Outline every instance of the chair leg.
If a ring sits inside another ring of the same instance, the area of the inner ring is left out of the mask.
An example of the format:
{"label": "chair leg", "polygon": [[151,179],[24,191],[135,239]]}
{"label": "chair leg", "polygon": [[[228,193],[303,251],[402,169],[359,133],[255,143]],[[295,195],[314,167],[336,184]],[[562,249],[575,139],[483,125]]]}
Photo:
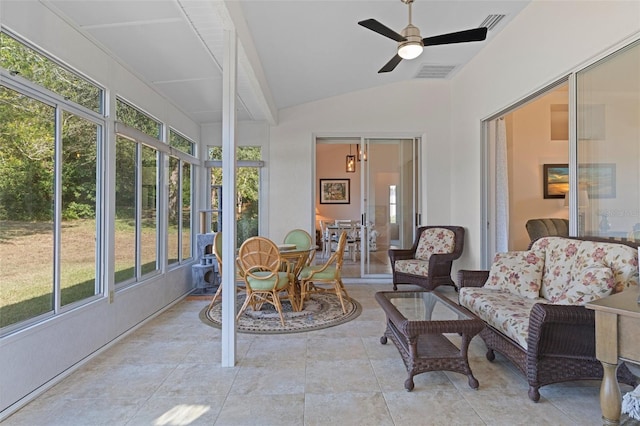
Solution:
{"label": "chair leg", "polygon": [[[251,300],[253,296],[250,292],[247,292],[247,295],[243,304],[238,313],[236,317],[236,319],[237,321],[244,312],[251,302]],[[252,302],[252,307],[253,305],[255,310],[255,306]]]}
{"label": "chair leg", "polygon": [[221,297],[222,289],[222,283],[220,283],[218,288],[214,296],[209,305],[209,310],[213,306],[216,300],[220,295]]}
{"label": "chair leg", "polygon": [[285,325],[284,318],[282,310],[282,305],[281,305],[279,297],[275,289],[272,293],[272,295],[273,303],[275,307],[279,314],[282,326],[284,326]]}

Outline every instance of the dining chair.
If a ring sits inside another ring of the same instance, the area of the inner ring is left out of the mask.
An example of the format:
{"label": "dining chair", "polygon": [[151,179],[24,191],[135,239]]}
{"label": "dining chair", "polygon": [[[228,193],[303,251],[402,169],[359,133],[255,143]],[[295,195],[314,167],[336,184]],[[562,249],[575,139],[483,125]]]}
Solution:
{"label": "dining chair", "polygon": [[[213,306],[215,302],[222,294],[222,287],[223,287],[221,278],[222,276],[222,232],[217,232],[214,237],[213,246],[213,253],[216,259],[218,266],[218,272],[220,276],[219,285],[217,290],[209,305],[209,309]],[[236,273],[236,288],[237,292],[243,292],[246,290],[244,284],[242,269],[238,266]],[[237,259],[235,264],[238,264]]]}
{"label": "dining chair", "polygon": [[331,255],[332,249],[332,230],[328,227],[334,224],[334,221],[320,220],[319,222],[321,230],[322,238],[322,255],[323,259],[327,259]]}
{"label": "dining chair", "polygon": [[[313,239],[309,233],[302,229],[295,229],[288,232],[285,237],[283,242],[286,244],[295,244],[297,250],[311,250],[313,243]],[[309,255],[305,262],[305,267],[311,264],[315,257],[315,250],[311,251]]]}
{"label": "dining chair", "polygon": [[[264,303],[268,303],[274,306],[280,317],[281,323],[284,327],[284,319],[281,300],[286,298],[295,305],[294,277],[290,270],[290,263],[282,261],[277,245],[267,238],[256,236],[248,239],[242,244],[239,250],[238,261],[243,271],[247,297],[237,315],[238,320],[250,304],[254,310],[260,310]],[[286,296],[281,295],[286,292]]]}
{"label": "dining chair", "polygon": [[350,256],[353,262],[356,262],[357,253],[360,251],[360,222],[356,220],[336,220],[337,233],[333,235],[337,243],[337,240],[343,231],[347,232],[346,250],[348,250]]}
{"label": "dining chair", "polygon": [[346,313],[345,300],[351,300],[341,279],[341,273],[343,262],[344,253],[347,241],[347,232],[345,230],[340,234],[336,251],[323,265],[314,265],[304,268],[299,275],[301,291],[300,300],[301,307],[309,294],[324,292],[332,292],[336,294],[340,301],[344,313]]}

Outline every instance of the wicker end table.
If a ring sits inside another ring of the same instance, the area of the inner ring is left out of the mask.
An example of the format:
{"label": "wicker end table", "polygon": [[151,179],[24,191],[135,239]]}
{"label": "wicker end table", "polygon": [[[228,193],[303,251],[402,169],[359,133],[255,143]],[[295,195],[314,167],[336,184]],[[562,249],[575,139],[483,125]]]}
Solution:
{"label": "wicker end table", "polygon": [[[407,369],[408,377],[403,385],[410,392],[414,387],[413,375],[431,371],[452,371],[467,375],[470,388],[477,389],[479,385],[469,366],[467,354],[468,346],[472,338],[484,328],[484,322],[465,309],[452,302],[444,296],[435,291],[391,291],[376,293],[375,298],[385,312],[387,319],[387,329],[379,341],[386,345],[388,337],[393,341],[401,355]],[[460,334],[462,338],[460,349],[444,335],[446,333]]]}

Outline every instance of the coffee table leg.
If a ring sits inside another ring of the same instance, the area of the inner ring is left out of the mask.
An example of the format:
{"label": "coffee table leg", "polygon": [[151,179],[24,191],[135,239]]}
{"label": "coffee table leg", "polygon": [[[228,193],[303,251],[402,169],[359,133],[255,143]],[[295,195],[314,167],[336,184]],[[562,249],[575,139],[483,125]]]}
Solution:
{"label": "coffee table leg", "polygon": [[388,340],[386,336],[383,335],[380,339],[380,343],[384,345],[385,344],[386,344]]}

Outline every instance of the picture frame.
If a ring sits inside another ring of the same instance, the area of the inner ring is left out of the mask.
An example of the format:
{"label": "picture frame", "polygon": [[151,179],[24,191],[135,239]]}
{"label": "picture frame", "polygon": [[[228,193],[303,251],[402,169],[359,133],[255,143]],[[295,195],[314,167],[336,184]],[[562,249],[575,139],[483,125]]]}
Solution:
{"label": "picture frame", "polygon": [[569,190],[569,168],[568,164],[543,164],[543,199],[563,199]]}
{"label": "picture frame", "polygon": [[320,204],[350,204],[350,178],[342,178],[340,179],[320,179]]}
{"label": "picture frame", "polygon": [[594,163],[592,164],[578,164],[578,182],[581,186],[586,188],[589,199],[606,198],[616,198],[616,164],[612,163]]}

